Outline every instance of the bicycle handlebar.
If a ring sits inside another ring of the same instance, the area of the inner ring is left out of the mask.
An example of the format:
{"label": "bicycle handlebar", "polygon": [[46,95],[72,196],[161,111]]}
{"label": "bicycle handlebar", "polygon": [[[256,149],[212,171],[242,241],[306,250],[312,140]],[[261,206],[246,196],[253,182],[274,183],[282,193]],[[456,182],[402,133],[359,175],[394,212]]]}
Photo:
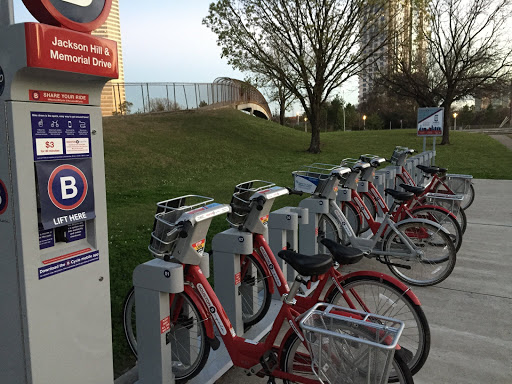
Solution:
{"label": "bicycle handlebar", "polygon": [[290,188],[286,187],[290,195],[296,195],[301,196],[304,194],[302,193],[304,192],[300,191]]}
{"label": "bicycle handlebar", "polygon": [[181,224],[181,229],[179,233],[179,237],[182,238],[187,238],[188,236],[188,231],[193,227],[192,223],[188,220],[180,223],[178,224]]}

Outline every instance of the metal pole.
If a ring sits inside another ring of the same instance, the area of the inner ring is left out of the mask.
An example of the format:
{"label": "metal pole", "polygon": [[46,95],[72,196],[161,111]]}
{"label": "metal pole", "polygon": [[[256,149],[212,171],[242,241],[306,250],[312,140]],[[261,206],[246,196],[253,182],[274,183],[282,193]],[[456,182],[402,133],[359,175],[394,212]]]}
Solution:
{"label": "metal pole", "polygon": [[185,88],[185,86],[183,83],[184,94],[186,103],[186,107],[187,111],[189,109],[188,105],[188,101]]}
{"label": "metal pole", "polygon": [[167,110],[170,111],[170,104],[169,97],[168,86],[166,83],[166,90],[167,106]]}
{"label": "metal pole", "polygon": [[146,112],[145,103],[145,99],[144,94],[143,85],[141,82],[141,86],[142,100],[144,113]]}
{"label": "metal pole", "polygon": [[0,27],[4,26],[8,26],[14,24],[14,17],[13,4],[12,0],[0,0]]}
{"label": "metal pole", "polygon": [[426,152],[426,140],[427,140],[425,136],[423,139],[423,152]]}
{"label": "metal pole", "polygon": [[115,89],[115,85],[112,85],[112,93],[114,101],[115,110],[115,114],[119,113],[118,112],[117,105],[117,101]]}
{"label": "metal pole", "polygon": [[196,108],[199,108],[198,98],[197,95],[198,97],[197,92],[197,85],[195,82],[194,85],[195,96],[196,102]]}
{"label": "metal pole", "polygon": [[149,85],[150,84],[146,83],[147,94],[148,102],[148,112],[151,112],[151,104],[149,90]]}
{"label": "metal pole", "polygon": [[346,127],[345,124],[345,106],[343,106],[343,130],[344,132]]}
{"label": "metal pole", "polygon": [[175,83],[173,83],[174,100],[174,102],[173,109],[177,109],[176,94]]}
{"label": "metal pole", "polygon": [[435,165],[435,159],[436,143],[436,136],[434,136],[433,139],[433,149],[434,155],[432,159],[432,165]]}

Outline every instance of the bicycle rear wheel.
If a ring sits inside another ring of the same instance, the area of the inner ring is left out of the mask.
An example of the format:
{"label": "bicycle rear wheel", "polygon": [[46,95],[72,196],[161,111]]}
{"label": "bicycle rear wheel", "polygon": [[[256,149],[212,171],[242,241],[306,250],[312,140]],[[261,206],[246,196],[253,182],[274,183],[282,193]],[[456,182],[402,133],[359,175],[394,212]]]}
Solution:
{"label": "bicycle rear wheel", "polygon": [[[427,286],[436,284],[447,278],[453,270],[456,260],[456,254],[453,242],[447,234],[440,228],[434,225],[420,221],[412,221],[405,223],[399,223],[396,227],[396,231],[390,230],[383,243],[383,250],[389,254],[383,257],[387,263],[394,263],[409,266],[409,270],[401,266],[388,264],[389,270],[400,279],[409,284],[420,286]],[[399,233],[412,245],[413,245],[420,254],[416,256],[403,256],[404,253],[409,253],[410,251],[407,245],[400,237]],[[402,255],[393,255],[394,252]]]}
{"label": "bicycle rear wheel", "polygon": [[[184,292],[175,295],[172,303],[170,303],[170,314],[171,324],[170,335],[172,355],[172,369],[177,383],[184,383],[197,375],[205,365],[209,355],[210,349],[210,345],[206,335],[206,331],[204,321],[195,305],[188,295]],[[134,289],[132,286],[126,297],[123,307],[123,323],[126,339],[135,357],[137,357],[137,346],[135,320],[135,295]]]}
{"label": "bicycle rear wheel", "polygon": [[[415,304],[400,288],[388,281],[383,280],[376,276],[354,276],[346,280],[339,281],[345,292],[341,292],[336,288],[327,300],[333,304],[398,319],[404,322],[405,327],[400,338],[400,346],[404,352],[403,356],[412,374],[417,373],[423,366],[428,356],[430,349],[430,329],[425,315],[420,305]],[[390,375],[390,381],[396,379],[397,374],[393,371]]]}
{"label": "bicycle rear wheel", "polygon": [[[305,345],[295,333],[291,333],[285,342],[281,353],[280,366],[283,371],[301,376],[302,377],[320,382],[312,369],[310,353]],[[407,365],[402,357],[400,350],[396,350],[394,356],[391,370],[396,373],[394,381],[389,380],[388,382],[398,382],[402,384],[413,384],[414,382],[412,375]],[[284,379],[283,380],[283,384],[291,384],[294,382]]]}

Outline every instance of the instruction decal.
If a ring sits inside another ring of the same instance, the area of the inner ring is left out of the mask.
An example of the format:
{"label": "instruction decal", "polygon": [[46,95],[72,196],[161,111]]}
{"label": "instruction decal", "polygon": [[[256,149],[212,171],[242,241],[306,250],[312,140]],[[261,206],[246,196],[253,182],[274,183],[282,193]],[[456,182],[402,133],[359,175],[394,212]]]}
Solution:
{"label": "instruction decal", "polygon": [[51,264],[45,266],[38,269],[38,276],[39,280],[77,268],[91,263],[99,260],[99,251],[94,251],[89,253],[81,255]]}
{"label": "instruction decal", "polygon": [[49,230],[39,229],[39,249],[41,250],[52,247],[55,245],[54,234],[54,230],[52,229]]}
{"label": "instruction decal", "polygon": [[0,180],[0,215],[1,215],[6,211],[8,204],[8,196],[7,189],[5,185],[1,179]]}
{"label": "instruction decal", "polygon": [[61,113],[39,112],[31,112],[31,121],[34,155],[34,161],[65,159],[78,158],[92,157],[91,144],[90,114]]}
{"label": "instruction decal", "polygon": [[49,229],[66,225],[74,224],[91,219],[95,217],[94,203],[94,196],[92,178],[92,159],[79,159],[73,161],[73,165],[61,160],[53,161],[35,162],[39,191],[39,196],[41,211],[41,221],[44,229]]}

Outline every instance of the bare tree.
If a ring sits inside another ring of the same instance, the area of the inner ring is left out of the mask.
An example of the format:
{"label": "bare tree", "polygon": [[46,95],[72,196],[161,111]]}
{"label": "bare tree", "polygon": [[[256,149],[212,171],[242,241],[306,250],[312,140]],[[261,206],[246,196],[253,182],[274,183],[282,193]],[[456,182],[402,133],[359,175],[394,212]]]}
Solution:
{"label": "bare tree", "polygon": [[381,82],[393,93],[414,99],[421,107],[444,106],[444,130],[441,144],[449,144],[449,124],[453,102],[464,99],[504,83],[510,78],[512,63],[512,45],[509,37],[511,25],[506,23],[511,21],[511,0],[435,0],[428,3],[426,14],[430,16],[428,22],[418,24],[417,36],[424,41],[413,60],[406,60],[395,56],[396,72],[381,68],[379,74]]}
{"label": "bare tree", "polygon": [[210,5],[209,14],[203,21],[218,37],[218,43],[222,48],[222,54],[232,66],[241,70],[256,73],[264,73],[276,79],[295,95],[303,107],[312,128],[311,142],[308,151],[315,153],[320,152],[320,132],[319,125],[322,105],[327,101],[331,93],[338,88],[348,79],[357,74],[366,66],[378,59],[377,53],[387,43],[387,34],[382,33],[393,15],[385,6],[386,0],[296,0],[292,1],[276,0],[221,0]]}

